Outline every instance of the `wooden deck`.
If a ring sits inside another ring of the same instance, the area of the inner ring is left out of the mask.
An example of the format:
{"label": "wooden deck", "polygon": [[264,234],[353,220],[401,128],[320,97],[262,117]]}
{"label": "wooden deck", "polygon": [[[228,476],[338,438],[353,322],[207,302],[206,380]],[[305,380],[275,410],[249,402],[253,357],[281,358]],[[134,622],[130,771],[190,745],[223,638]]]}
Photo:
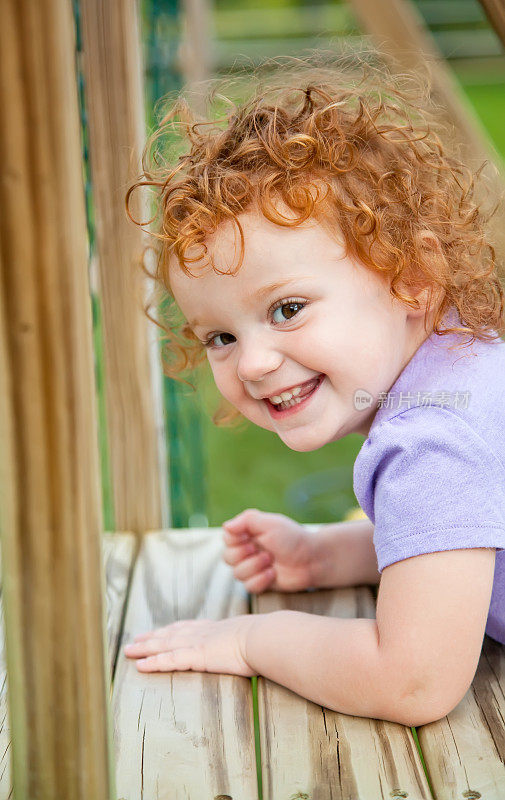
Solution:
{"label": "wooden deck", "polygon": [[[135,562],[135,538],[130,534],[105,534],[103,551],[107,582],[107,632],[110,668],[113,678],[114,735],[117,764],[117,799],[131,800],[258,800],[252,685],[249,679],[231,676],[193,673],[140,674],[121,649],[136,633],[183,618],[201,617],[218,618],[247,612],[249,600],[241,584],[233,579],[231,568],[221,562],[222,544],[220,529],[147,533]],[[432,797],[411,728],[392,723],[335,713],[305,700],[269,680],[258,678],[258,711],[264,800],[428,800]],[[418,728],[418,736],[436,800],[498,800],[505,797],[505,649],[486,635],[477,674],[467,695],[446,719]],[[369,587],[316,591],[289,595],[270,593],[252,598],[252,611],[264,612],[280,608],[347,617],[374,617],[375,599]],[[1,662],[0,725],[0,800],[11,797],[9,735],[4,661]]]}

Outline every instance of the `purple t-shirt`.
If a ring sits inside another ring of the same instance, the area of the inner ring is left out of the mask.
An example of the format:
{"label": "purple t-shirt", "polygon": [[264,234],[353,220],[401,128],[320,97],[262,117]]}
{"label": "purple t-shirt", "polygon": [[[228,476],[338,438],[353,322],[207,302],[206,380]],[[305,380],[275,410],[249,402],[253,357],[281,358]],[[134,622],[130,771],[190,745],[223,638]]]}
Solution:
{"label": "purple t-shirt", "polygon": [[[474,341],[472,345],[448,350],[456,343],[469,343],[468,334],[439,335],[432,333],[420,346],[388,392],[379,397],[377,413],[354,464],[354,491],[359,504],[374,524],[373,540],[380,572],[390,564],[417,555],[439,551],[478,547],[497,548],[493,587],[485,633],[505,644],[505,342],[499,338],[491,342]],[[461,325],[456,309],[452,308],[443,320],[443,328],[452,320]]]}

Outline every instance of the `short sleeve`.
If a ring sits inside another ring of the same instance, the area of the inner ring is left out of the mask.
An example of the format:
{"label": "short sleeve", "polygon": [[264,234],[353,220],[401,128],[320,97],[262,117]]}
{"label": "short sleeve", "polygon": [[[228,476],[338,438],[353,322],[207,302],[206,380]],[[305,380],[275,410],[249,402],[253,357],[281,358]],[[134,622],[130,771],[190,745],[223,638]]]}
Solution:
{"label": "short sleeve", "polygon": [[374,524],[374,543],[380,572],[389,564],[420,554],[461,548],[486,547],[505,549],[505,471],[503,465],[480,435],[461,417],[452,411],[438,406],[417,407],[404,411],[391,419],[381,422],[364,443],[354,464],[354,490],[359,503]]}

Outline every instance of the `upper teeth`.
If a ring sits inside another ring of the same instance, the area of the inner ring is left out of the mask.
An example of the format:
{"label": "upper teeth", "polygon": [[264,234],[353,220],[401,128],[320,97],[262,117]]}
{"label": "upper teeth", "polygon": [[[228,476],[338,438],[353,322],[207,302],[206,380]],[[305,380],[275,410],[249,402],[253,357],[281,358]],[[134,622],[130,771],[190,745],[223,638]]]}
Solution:
{"label": "upper teeth", "polygon": [[281,393],[281,395],[276,395],[269,398],[270,402],[274,404],[279,404],[283,402],[287,401],[299,395],[301,391],[301,387],[297,386],[290,391],[286,391]]}

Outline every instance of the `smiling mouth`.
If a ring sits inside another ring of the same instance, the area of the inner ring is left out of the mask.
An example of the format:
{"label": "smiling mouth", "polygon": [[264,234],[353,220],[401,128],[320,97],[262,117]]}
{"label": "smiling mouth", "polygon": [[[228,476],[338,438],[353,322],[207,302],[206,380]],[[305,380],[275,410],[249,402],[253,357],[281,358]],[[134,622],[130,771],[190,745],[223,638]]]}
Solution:
{"label": "smiling mouth", "polygon": [[306,402],[317,390],[321,384],[325,376],[321,373],[316,379],[312,379],[301,385],[302,390],[299,395],[288,400],[277,404],[272,403],[268,398],[264,398],[271,416],[277,417],[288,412],[293,413],[299,410]]}

